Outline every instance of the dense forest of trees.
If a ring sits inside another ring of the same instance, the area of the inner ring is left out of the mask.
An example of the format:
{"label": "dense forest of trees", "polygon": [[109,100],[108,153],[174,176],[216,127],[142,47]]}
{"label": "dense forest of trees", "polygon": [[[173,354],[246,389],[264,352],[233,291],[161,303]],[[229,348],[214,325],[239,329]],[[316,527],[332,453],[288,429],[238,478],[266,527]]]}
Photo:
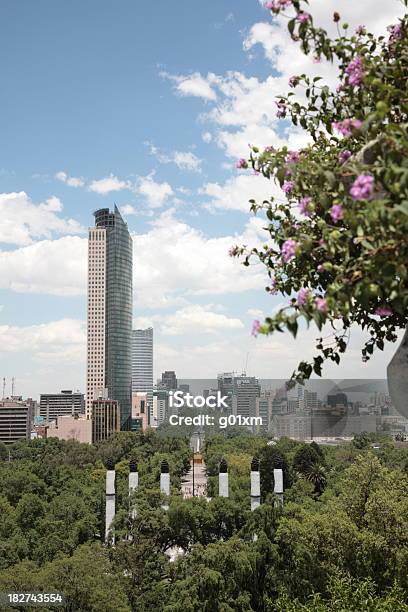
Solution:
{"label": "dense forest of trees", "polygon": [[[259,611],[383,611],[408,610],[408,448],[397,448],[393,441],[384,437],[374,449],[369,436],[359,436],[352,442],[335,448],[301,444],[284,438],[271,446],[266,438],[232,430],[206,437],[205,450],[211,501],[201,498],[183,500],[180,491],[181,477],[189,467],[190,451],[187,437],[174,437],[165,432],[121,433],[107,442],[93,446],[53,439],[21,442],[0,450],[0,591],[60,591],[67,597],[62,610],[110,612],[160,610],[168,612]],[[116,465],[117,483],[116,547],[103,546],[105,460],[112,457]],[[250,463],[253,456],[260,458],[263,503],[255,512],[250,512],[249,484]],[[160,460],[169,460],[173,495],[168,512],[161,509],[163,499],[159,488]],[[230,498],[217,497],[218,462],[223,456],[228,461],[230,477]],[[283,509],[273,502],[273,467],[283,466],[286,489]],[[128,498],[127,483],[130,459],[137,459],[141,483],[133,501]],[[166,551],[175,545],[186,551],[171,563]],[[137,504],[137,518],[129,519],[129,501]]]}

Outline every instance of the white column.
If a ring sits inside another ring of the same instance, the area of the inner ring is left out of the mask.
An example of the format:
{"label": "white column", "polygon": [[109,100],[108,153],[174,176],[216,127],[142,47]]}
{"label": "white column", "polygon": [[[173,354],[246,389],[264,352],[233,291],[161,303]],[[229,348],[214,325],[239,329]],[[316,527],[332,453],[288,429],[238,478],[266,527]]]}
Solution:
{"label": "white column", "polygon": [[[115,473],[114,466],[112,461],[107,461],[106,484],[106,499],[105,522],[105,543],[108,544],[111,527],[113,520],[115,516]],[[114,535],[112,535],[111,541],[113,545],[115,542]]]}
{"label": "white column", "polygon": [[255,510],[260,504],[260,483],[259,460],[254,458],[251,464],[251,472],[250,476],[251,484],[251,511]]}
{"label": "white column", "polygon": [[219,466],[219,497],[229,497],[229,489],[228,470],[228,466],[226,460],[222,459]]}
{"label": "white column", "polygon": [[[137,463],[134,461],[129,461],[129,480],[128,484],[129,488],[129,497],[131,497],[133,493],[137,490],[139,481],[139,477]],[[134,501],[131,500],[130,505],[131,503],[130,516],[133,520],[137,513]]]}
{"label": "white column", "polygon": [[[167,461],[163,460],[161,463],[160,487],[161,492],[168,497],[170,496],[170,481],[169,466]],[[164,510],[168,510],[169,507],[167,503],[165,503],[161,506]]]}
{"label": "white column", "polygon": [[274,469],[274,492],[277,496],[279,500],[280,504],[283,504],[283,494],[284,490],[283,485],[283,470],[280,468],[276,469]]}

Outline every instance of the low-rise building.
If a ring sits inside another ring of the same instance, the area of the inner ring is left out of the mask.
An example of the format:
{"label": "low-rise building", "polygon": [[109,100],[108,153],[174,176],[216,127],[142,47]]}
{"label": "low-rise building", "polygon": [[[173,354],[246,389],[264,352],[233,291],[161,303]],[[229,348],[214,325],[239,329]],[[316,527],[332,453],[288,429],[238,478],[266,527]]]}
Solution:
{"label": "low-rise building", "polygon": [[47,423],[56,419],[60,416],[64,415],[85,414],[85,405],[84,394],[70,390],[63,390],[59,393],[53,394],[41,394],[40,401],[39,416],[43,417]]}
{"label": "low-rise building", "polygon": [[50,423],[47,429],[47,438],[51,437],[55,437],[62,440],[70,440],[72,439],[82,443],[92,443],[92,420],[83,415],[64,415],[57,418],[57,420]]}
{"label": "low-rise building", "polygon": [[0,401],[0,441],[6,443],[12,443],[18,440],[23,439],[29,440],[31,436],[31,432],[33,419],[33,406],[32,401],[25,401],[21,399],[7,398]]}
{"label": "low-rise building", "polygon": [[[132,393],[132,430],[147,429],[149,422],[149,416],[148,393]],[[140,427],[133,423],[134,419],[140,421]]]}

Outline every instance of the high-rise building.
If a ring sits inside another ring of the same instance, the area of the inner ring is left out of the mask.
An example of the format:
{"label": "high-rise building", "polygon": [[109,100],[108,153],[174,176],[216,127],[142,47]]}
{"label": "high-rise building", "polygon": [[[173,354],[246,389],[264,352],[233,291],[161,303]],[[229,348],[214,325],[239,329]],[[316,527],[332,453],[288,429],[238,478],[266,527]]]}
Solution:
{"label": "high-rise building", "polygon": [[348,404],[347,394],[340,392],[333,392],[328,394],[327,399],[327,404],[332,407],[342,406],[346,408]]}
{"label": "high-rise building", "polygon": [[29,440],[30,438],[33,419],[33,407],[31,402],[9,398],[0,399],[0,441],[6,443],[12,443],[20,439],[24,439]]}
{"label": "high-rise building", "polygon": [[153,399],[153,327],[145,329],[134,329],[132,333],[132,393],[146,393],[148,402],[151,407]]}
{"label": "high-rise building", "polygon": [[79,392],[74,392],[71,390],[63,390],[58,394],[41,394],[40,399],[39,416],[46,420],[48,422],[54,420],[63,415],[72,415],[84,413],[85,409],[84,395]]}
{"label": "high-rise building", "polygon": [[153,422],[151,423],[154,427],[160,425],[165,422],[168,416],[169,406],[169,391],[165,388],[162,388],[154,390],[153,395]]}
{"label": "high-rise building", "polygon": [[169,391],[173,391],[177,390],[177,380],[176,373],[173,371],[166,371],[162,373],[161,380],[161,388],[165,388]]}
{"label": "high-rise building", "polygon": [[97,399],[92,402],[92,442],[94,443],[108,439],[111,435],[120,430],[120,426],[122,421],[120,413],[120,407],[118,401],[114,400]]}
{"label": "high-rise building", "polygon": [[268,390],[269,391],[261,391],[260,396],[256,398],[256,416],[262,418],[262,425],[257,425],[255,429],[256,433],[260,431],[265,432],[269,431],[271,425],[272,415],[272,405],[273,401],[274,393]]}
{"label": "high-rise building", "polygon": [[229,407],[225,409],[223,407],[222,411],[229,413],[232,413],[232,399],[234,387],[234,381],[235,373],[222,373],[217,376],[218,390],[221,394],[227,398],[225,401]]}
{"label": "high-rise building", "polygon": [[132,365],[132,240],[126,224],[123,220],[116,205],[113,212],[106,208],[98,210],[94,213],[95,219],[95,227],[89,229],[88,254],[88,305],[86,410],[88,418],[92,417],[92,402],[97,399],[114,400],[119,403],[122,429],[130,428]]}
{"label": "high-rise building", "polygon": [[234,377],[234,383],[232,401],[232,411],[234,415],[240,415],[244,417],[255,417],[256,413],[256,401],[259,397],[261,388],[260,387],[259,380],[255,377],[251,377],[244,375]]}

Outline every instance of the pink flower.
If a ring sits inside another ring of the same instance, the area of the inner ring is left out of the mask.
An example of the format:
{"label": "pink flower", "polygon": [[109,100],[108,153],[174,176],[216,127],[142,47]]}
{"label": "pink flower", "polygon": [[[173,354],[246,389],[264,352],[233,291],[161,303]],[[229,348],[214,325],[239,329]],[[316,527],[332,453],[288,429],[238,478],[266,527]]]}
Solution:
{"label": "pink flower", "polygon": [[290,194],[293,190],[294,186],[294,182],[290,180],[288,181],[284,181],[282,187],[283,190],[286,195]]}
{"label": "pink flower", "polygon": [[336,204],[331,207],[331,208],[329,212],[331,217],[334,222],[338,222],[344,218],[344,212],[343,208],[340,204]]}
{"label": "pink flower", "polygon": [[299,205],[299,209],[300,213],[305,215],[306,216],[310,216],[310,211],[308,210],[308,206],[312,200],[312,198],[308,196],[305,196],[300,200]]}
{"label": "pink flower", "polygon": [[274,295],[275,294],[277,293],[276,284],[276,279],[272,277],[271,280],[271,284],[269,290],[270,293]]}
{"label": "pink flower", "polygon": [[291,88],[293,88],[297,86],[299,82],[299,77],[297,76],[293,76],[289,79],[288,83]]}
{"label": "pink flower", "polygon": [[252,324],[252,326],[251,335],[255,337],[258,335],[261,325],[259,320],[254,320]]}
{"label": "pink flower", "polygon": [[402,24],[398,23],[400,24],[391,25],[387,27],[387,31],[390,33],[389,42],[394,42],[403,38],[403,31]]}
{"label": "pink flower", "polygon": [[286,161],[290,163],[297,163],[300,159],[301,157],[299,152],[297,151],[289,151],[287,156]]}
{"label": "pink flower", "polygon": [[374,190],[374,177],[370,175],[366,174],[360,174],[355,180],[350,190],[350,194],[353,199],[358,201],[365,200],[370,198]]}
{"label": "pink flower", "polygon": [[357,35],[364,35],[366,32],[366,30],[364,25],[358,25],[355,31]]}
{"label": "pink flower", "polygon": [[267,146],[266,148],[265,146],[264,152],[274,152],[275,150],[276,149],[272,146]]}
{"label": "pink flower", "polygon": [[288,239],[282,244],[281,251],[282,258],[285,263],[286,263],[296,256],[296,250],[298,245],[296,241],[292,239]]}
{"label": "pink flower", "polygon": [[302,23],[304,23],[308,21],[311,17],[311,16],[309,13],[302,11],[300,12],[299,12],[297,16],[297,20]]}
{"label": "pink flower", "polygon": [[347,150],[343,150],[338,156],[338,159],[340,163],[344,163],[350,158],[352,154],[351,151]]}
{"label": "pink flower", "polygon": [[321,264],[320,263],[317,267],[317,271],[319,272],[323,272],[324,270],[324,266]]}
{"label": "pink flower", "polygon": [[379,307],[376,309],[374,314],[381,317],[384,317],[393,315],[393,310],[390,308],[386,306],[381,306],[383,307]]}
{"label": "pink flower", "polygon": [[292,0],[271,0],[273,1],[269,1],[264,5],[266,9],[272,10],[272,11],[276,13],[283,9],[292,4]]}
{"label": "pink flower", "polygon": [[315,302],[317,310],[324,313],[327,312],[328,308],[328,304],[327,299],[318,297]]}
{"label": "pink flower", "polygon": [[334,128],[344,136],[351,136],[352,132],[360,128],[362,124],[361,120],[355,119],[346,119],[339,122],[335,122],[332,124]]}
{"label": "pink flower", "polygon": [[275,102],[277,109],[276,116],[279,118],[284,118],[286,117],[286,113],[287,111],[285,103],[282,101],[278,101],[280,102]]}
{"label": "pink flower", "polygon": [[306,303],[310,295],[310,290],[304,287],[299,290],[297,298],[297,302],[298,306],[304,306]]}
{"label": "pink flower", "polygon": [[244,169],[248,168],[248,162],[243,158],[242,158],[238,160],[235,165],[237,169]]}
{"label": "pink flower", "polygon": [[364,76],[364,69],[363,62],[361,57],[358,56],[352,60],[348,65],[346,69],[347,77],[348,84],[352,86],[358,86],[362,83]]}
{"label": "pink flower", "polygon": [[240,248],[236,245],[234,246],[233,246],[229,249],[229,253],[228,251],[230,257],[235,257],[239,254]]}

